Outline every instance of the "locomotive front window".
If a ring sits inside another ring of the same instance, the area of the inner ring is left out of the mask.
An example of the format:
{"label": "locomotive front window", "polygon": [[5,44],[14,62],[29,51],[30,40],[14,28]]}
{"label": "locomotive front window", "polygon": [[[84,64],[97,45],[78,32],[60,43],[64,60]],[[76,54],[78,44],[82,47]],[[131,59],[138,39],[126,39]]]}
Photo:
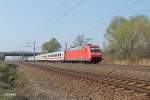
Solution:
{"label": "locomotive front window", "polygon": [[94,52],[99,52],[100,50],[100,48],[96,47],[98,48],[91,48],[91,51]]}

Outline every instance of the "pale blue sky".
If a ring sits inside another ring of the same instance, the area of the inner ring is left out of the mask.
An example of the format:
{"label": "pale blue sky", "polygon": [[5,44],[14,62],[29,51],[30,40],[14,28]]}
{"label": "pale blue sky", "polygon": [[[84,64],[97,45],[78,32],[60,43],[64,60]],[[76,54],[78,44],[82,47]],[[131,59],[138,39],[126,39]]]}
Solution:
{"label": "pale blue sky", "polygon": [[[143,14],[149,16],[150,16],[150,0],[86,0],[83,2],[75,9],[67,15],[61,20],[54,24],[52,24],[81,0],[0,0],[0,51],[13,51],[22,50],[23,45],[27,42],[37,41],[38,48],[43,42],[48,41],[51,37],[56,37],[62,45],[63,47],[65,42],[66,42],[70,45],[78,34],[84,34],[87,38],[91,38],[94,39],[90,42],[98,44],[102,44],[105,40],[104,35],[106,28],[109,24],[112,18],[117,15],[127,17],[138,14]],[[27,50],[30,48],[26,48]]]}

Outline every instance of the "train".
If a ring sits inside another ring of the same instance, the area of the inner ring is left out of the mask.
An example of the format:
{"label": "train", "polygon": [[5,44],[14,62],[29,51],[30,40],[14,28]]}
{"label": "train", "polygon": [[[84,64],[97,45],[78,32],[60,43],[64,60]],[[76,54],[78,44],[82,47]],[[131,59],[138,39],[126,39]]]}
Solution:
{"label": "train", "polygon": [[39,61],[44,62],[42,61],[57,62],[78,62],[91,63],[95,63],[95,64],[100,62],[102,59],[102,51],[101,51],[99,46],[97,45],[89,44],[85,44],[85,45],[78,47],[69,49],[62,51],[52,52],[50,53],[42,54],[35,56],[35,58],[32,56],[27,58],[26,61],[31,61],[36,60],[34,61]]}

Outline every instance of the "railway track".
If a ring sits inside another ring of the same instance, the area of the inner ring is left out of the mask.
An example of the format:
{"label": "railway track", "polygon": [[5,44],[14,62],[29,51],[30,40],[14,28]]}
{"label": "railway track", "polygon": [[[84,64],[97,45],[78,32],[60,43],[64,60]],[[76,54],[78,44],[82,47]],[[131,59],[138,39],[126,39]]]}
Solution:
{"label": "railway track", "polygon": [[[52,65],[52,66],[54,65],[56,67],[63,66],[61,67],[68,68],[64,66],[69,66],[68,69],[71,69],[69,68],[71,65],[72,69],[75,68],[75,70],[77,65],[78,69],[80,65],[80,68],[84,70],[84,69],[88,71],[88,70],[92,69],[95,70],[99,71],[97,70],[101,70],[102,67],[103,71],[105,68],[105,70],[110,69],[116,69],[120,70],[124,71],[123,70],[135,72],[142,73],[146,73],[146,74],[150,73],[150,66],[138,65],[128,65],[114,64],[87,64],[79,63],[81,64],[77,63],[79,64],[75,63],[59,63],[57,62],[56,64],[52,62],[36,62],[36,64]],[[145,80],[148,79],[149,76],[146,76],[146,78],[144,78]],[[114,73],[113,72],[113,71],[109,73],[108,74]],[[86,68],[87,66],[87,70]]]}
{"label": "railway track", "polygon": [[76,77],[92,81],[108,85],[108,86],[112,86],[112,88],[120,88],[126,90],[131,90],[133,92],[141,93],[148,97],[149,99],[150,97],[150,81],[148,81],[136,79],[121,77],[117,76],[107,75],[97,73],[93,73],[82,71],[73,70],[60,68],[53,67],[48,65],[36,64],[27,63],[23,63],[23,64],[35,67],[46,70],[55,72],[70,76]]}

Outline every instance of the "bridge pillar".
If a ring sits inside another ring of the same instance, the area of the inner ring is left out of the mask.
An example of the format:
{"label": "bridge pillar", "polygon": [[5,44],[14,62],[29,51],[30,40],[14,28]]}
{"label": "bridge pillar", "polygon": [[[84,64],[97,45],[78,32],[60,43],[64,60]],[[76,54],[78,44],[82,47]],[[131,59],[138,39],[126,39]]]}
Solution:
{"label": "bridge pillar", "polygon": [[0,60],[5,60],[5,55],[0,55]]}

